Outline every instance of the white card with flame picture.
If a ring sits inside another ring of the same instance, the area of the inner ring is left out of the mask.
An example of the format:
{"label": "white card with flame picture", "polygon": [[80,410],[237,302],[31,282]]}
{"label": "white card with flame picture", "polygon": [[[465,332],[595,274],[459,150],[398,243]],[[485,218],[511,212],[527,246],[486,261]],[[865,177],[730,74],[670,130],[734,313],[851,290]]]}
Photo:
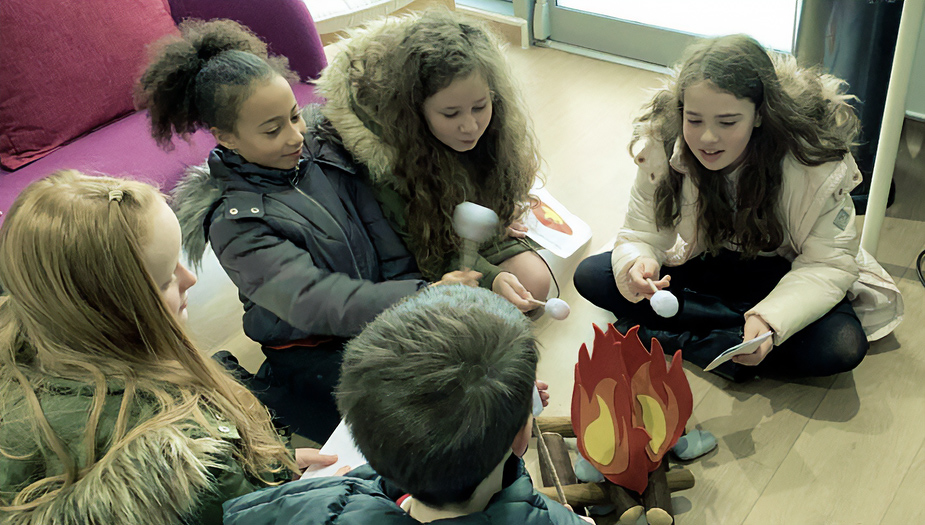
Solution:
{"label": "white card with flame picture", "polygon": [[585,222],[570,212],[560,203],[537,181],[529,193],[540,200],[538,204],[528,211],[523,222],[527,228],[527,236],[557,256],[563,258],[568,258],[591,239],[591,229]]}

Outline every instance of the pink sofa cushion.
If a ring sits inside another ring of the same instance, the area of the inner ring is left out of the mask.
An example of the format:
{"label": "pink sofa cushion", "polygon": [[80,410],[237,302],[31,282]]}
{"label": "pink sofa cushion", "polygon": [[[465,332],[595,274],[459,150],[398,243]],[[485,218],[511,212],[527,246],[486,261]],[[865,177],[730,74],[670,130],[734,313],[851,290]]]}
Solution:
{"label": "pink sofa cushion", "polygon": [[62,2],[58,0],[3,0],[0,4],[0,26],[3,32],[3,42],[0,51],[0,162],[6,169],[14,169],[46,155],[64,143],[133,109],[132,100],[133,85],[147,62],[147,45],[168,34],[178,34],[166,0],[85,0]]}
{"label": "pink sofa cushion", "polygon": [[[34,162],[15,171],[0,170],[0,225],[13,201],[28,184],[61,169],[75,169],[90,174],[102,174],[126,177],[147,182],[159,187],[165,192],[171,191],[187,166],[200,164],[206,160],[215,143],[208,131],[202,130],[193,135],[189,143],[175,137],[174,149],[168,152],[158,147],[150,134],[149,119],[146,111],[138,111],[115,121],[91,133],[80,137],[67,145]],[[299,104],[323,103],[323,99],[315,93],[312,85],[299,83],[292,86]]]}

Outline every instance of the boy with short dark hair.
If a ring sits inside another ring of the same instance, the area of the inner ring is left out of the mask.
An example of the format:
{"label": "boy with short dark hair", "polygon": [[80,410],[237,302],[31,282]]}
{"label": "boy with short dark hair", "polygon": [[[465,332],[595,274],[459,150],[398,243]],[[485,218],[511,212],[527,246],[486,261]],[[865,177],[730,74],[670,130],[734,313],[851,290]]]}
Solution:
{"label": "boy with short dark hair", "polygon": [[[380,478],[365,480],[350,477],[309,479],[245,496],[226,504],[225,523],[272,523],[277,525],[327,522],[380,524],[425,522],[454,518],[453,524],[479,523],[582,524],[582,518],[535,491],[520,457],[526,450],[532,427],[531,408],[537,358],[536,342],[528,319],[506,300],[484,289],[462,286],[432,287],[385,311],[346,347],[337,398],[357,445]],[[403,493],[409,494],[399,508],[392,500]],[[282,508],[300,509],[297,514],[282,512]]]}

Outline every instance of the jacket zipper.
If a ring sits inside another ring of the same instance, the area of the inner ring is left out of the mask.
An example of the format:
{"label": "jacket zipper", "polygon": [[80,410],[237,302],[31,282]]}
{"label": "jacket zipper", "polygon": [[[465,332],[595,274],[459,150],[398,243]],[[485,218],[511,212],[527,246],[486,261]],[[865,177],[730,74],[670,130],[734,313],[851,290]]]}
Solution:
{"label": "jacket zipper", "polygon": [[359,269],[356,259],[350,248],[349,239],[346,234],[345,231],[330,212],[315,199],[296,186],[294,182],[290,180],[290,185],[298,192],[317,206],[327,214],[335,225],[336,225],[345,241],[358,279],[363,279],[363,276]]}

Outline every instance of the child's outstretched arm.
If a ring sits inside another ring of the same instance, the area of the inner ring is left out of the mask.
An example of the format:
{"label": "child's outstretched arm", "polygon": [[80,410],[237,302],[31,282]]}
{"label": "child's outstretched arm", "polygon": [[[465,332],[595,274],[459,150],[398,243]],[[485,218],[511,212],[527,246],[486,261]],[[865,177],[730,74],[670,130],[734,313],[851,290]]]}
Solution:
{"label": "child's outstretched arm", "polygon": [[308,333],[349,337],[355,335],[378,314],[402,298],[414,293],[428,283],[420,280],[395,280],[376,282],[329,271],[315,265],[312,254],[281,236],[265,222],[247,221],[246,227],[241,227],[241,222],[231,220],[215,221],[210,230],[210,241],[221,264],[242,295],[293,326]]}
{"label": "child's outstretched arm", "polygon": [[658,280],[660,269],[667,257],[667,253],[676,243],[678,235],[674,228],[664,228],[660,230],[656,227],[655,206],[655,191],[660,181],[668,171],[668,160],[661,145],[648,145],[634,157],[639,170],[632,189],[623,227],[618,234],[612,254],[612,266],[618,290],[629,302],[638,302],[652,293],[644,278],[651,278],[659,289],[667,286],[667,280]]}

